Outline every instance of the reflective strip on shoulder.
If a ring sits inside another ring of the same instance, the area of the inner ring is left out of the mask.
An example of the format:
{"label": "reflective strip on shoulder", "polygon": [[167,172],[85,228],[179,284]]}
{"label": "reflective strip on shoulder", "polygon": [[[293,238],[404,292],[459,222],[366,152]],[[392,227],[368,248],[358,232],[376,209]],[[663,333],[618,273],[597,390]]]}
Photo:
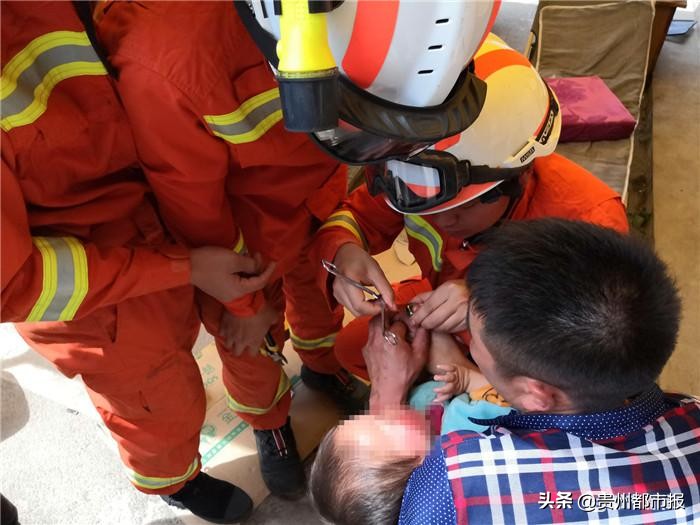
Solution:
{"label": "reflective strip on shoulder", "polygon": [[431,255],[432,263],[434,270],[439,272],[442,268],[442,258],[443,242],[442,238],[432,226],[424,219],[417,215],[405,215],[404,220],[407,234],[425,245]]}
{"label": "reflective strip on shoulder", "polygon": [[334,347],[337,334],[337,332],[332,333],[324,337],[313,339],[304,339],[299,337],[290,330],[290,339],[295,349],[306,350],[314,350],[320,348]]}
{"label": "reflective strip on shoulder", "polygon": [[0,82],[0,125],[5,131],[34,122],[46,111],[48,100],[52,90],[60,81],[73,77],[85,75],[107,75],[107,72],[93,48],[85,32],[57,31],[40,36],[33,40],[7,63],[2,71]]}
{"label": "reflective strip on shoulder", "polygon": [[87,256],[84,247],[77,239],[70,237],[34,237],[33,241],[42,256],[43,284],[41,293],[25,322],[48,321],[65,321],[72,320],[87,294],[89,287],[88,277]]}
{"label": "reflective strip on shoulder", "polygon": [[366,238],[360,227],[351,212],[346,210],[341,210],[333,213],[329,216],[319,230],[332,227],[339,227],[344,228],[352,233],[363,245],[365,249],[369,248]]}
{"label": "reflective strip on shoulder", "polygon": [[227,404],[228,408],[235,412],[245,413],[257,415],[262,415],[268,413],[279,401],[291,387],[291,383],[288,377],[282,368],[280,366],[280,378],[276,394],[271,404],[267,407],[262,408],[245,405],[237,401],[227,392]]}
{"label": "reflective strip on shoulder", "polygon": [[179,476],[171,477],[160,477],[144,476],[130,469],[125,469],[128,477],[135,486],[147,489],[154,490],[162,489],[185,481],[191,477],[199,467],[199,458],[195,458],[191,465],[187,469],[185,473]]}
{"label": "reflective strip on shoulder", "polygon": [[236,144],[248,143],[257,140],[278,122],[282,120],[282,113],[278,87],[269,90],[254,96],[242,103],[239,108],[230,113],[222,115],[205,115],[204,118],[213,134],[220,137],[229,142]]}

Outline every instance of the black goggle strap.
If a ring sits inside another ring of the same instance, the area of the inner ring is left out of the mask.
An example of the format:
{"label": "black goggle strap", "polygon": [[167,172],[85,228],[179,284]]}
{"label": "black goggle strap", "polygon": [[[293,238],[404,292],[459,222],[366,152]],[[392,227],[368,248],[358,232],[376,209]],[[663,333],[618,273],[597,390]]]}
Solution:
{"label": "black goggle strap", "polygon": [[459,170],[460,174],[460,188],[473,184],[479,184],[507,180],[519,177],[527,168],[526,166],[511,168],[495,168],[484,165],[472,165],[467,161],[460,161],[459,165],[464,167]]}
{"label": "black goggle strap", "polygon": [[[338,86],[343,104],[342,111],[343,119],[352,125],[376,135],[404,142],[423,142],[434,143],[446,137],[460,133],[472,125],[477,118],[484,104],[486,95],[486,83],[472,74],[467,68],[460,76],[456,84],[460,88],[450,93],[445,101],[435,106],[427,107],[406,106],[382,99],[360,88],[341,75]],[[447,111],[447,107],[454,107],[455,111]]]}
{"label": "black goggle strap", "polygon": [[481,202],[486,204],[494,202],[503,195],[510,198],[509,207],[504,214],[504,216],[508,216],[511,208],[517,201],[522,194],[522,189],[521,181],[520,177],[507,180],[478,197]]}

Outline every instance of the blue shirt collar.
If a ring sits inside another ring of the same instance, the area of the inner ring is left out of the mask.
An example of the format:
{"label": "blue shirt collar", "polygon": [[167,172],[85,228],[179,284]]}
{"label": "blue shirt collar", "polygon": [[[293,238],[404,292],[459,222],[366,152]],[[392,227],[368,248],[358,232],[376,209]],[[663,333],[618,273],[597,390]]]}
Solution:
{"label": "blue shirt collar", "polygon": [[528,429],[533,430],[558,429],[585,439],[596,441],[610,439],[632,433],[651,423],[669,408],[661,390],[655,385],[650,390],[638,396],[626,406],[602,412],[581,414],[525,414],[517,412],[490,419],[470,418],[474,423],[487,426],[500,426],[512,429]]}

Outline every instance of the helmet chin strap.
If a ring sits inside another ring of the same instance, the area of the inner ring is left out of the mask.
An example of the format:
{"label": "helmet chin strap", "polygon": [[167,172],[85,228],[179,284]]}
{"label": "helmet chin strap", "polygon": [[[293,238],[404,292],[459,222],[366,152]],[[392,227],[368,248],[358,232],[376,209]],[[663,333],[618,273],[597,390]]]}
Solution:
{"label": "helmet chin strap", "polygon": [[511,213],[522,196],[525,179],[529,174],[529,170],[518,177],[504,182],[498,187],[502,187],[503,196],[504,195],[509,197],[509,204],[501,217],[497,222],[495,226],[498,226],[504,220],[510,217]]}
{"label": "helmet chin strap", "polygon": [[463,239],[459,248],[463,250],[469,249],[471,245],[476,244],[482,236],[492,229],[500,226],[503,222],[509,218],[522,195],[526,177],[529,176],[530,171],[528,168],[521,176],[507,180],[493,190],[499,190],[501,195],[509,198],[508,205],[498,220],[490,227],[469,237]]}

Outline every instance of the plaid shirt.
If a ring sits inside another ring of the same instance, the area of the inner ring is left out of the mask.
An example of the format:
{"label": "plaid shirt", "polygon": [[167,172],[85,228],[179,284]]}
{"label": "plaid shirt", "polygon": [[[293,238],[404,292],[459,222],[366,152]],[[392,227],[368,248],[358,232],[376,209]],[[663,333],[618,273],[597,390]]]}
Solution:
{"label": "plaid shirt", "polygon": [[700,400],[684,396],[664,394],[656,387],[623,408],[594,414],[572,415],[531,415],[515,413],[479,422],[491,426],[488,434],[460,431],[447,434],[411,476],[404,491],[399,524],[522,524],[549,523],[700,524]]}

